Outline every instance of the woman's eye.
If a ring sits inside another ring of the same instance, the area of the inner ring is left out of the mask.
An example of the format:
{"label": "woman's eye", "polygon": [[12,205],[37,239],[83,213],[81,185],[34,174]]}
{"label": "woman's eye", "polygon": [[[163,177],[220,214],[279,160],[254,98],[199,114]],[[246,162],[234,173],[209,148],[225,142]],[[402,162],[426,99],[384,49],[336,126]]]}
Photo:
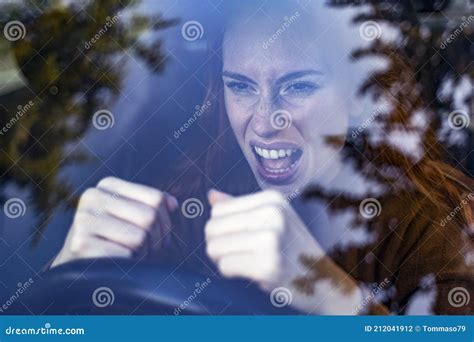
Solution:
{"label": "woman's eye", "polygon": [[296,82],[298,83],[294,83],[287,86],[282,90],[282,94],[285,95],[285,94],[304,95],[313,93],[318,87],[315,84],[303,82]]}
{"label": "woman's eye", "polygon": [[249,93],[254,92],[254,88],[249,85],[249,84],[242,82],[227,82],[226,85],[229,88],[233,91],[237,93]]}

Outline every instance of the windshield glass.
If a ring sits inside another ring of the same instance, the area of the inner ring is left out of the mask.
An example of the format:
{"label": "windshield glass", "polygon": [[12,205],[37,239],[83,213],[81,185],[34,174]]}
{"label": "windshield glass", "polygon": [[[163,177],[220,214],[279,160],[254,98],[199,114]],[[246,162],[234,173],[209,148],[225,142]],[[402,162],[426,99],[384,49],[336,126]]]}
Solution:
{"label": "windshield glass", "polygon": [[[345,303],[352,313],[473,313],[469,294],[473,289],[472,211],[474,162],[472,144],[474,7],[469,1],[390,1],[370,2],[328,1],[107,1],[28,1],[0,1],[0,199],[4,210],[0,211],[2,290],[9,298],[18,285],[57,265],[84,258],[123,257],[164,261],[181,269],[228,279],[242,278],[270,293],[276,288],[288,289],[294,308],[313,314],[332,314],[333,303]],[[329,307],[307,299],[328,292]],[[370,307],[363,300],[377,296],[377,306]],[[166,203],[160,206],[153,201],[157,193]],[[150,206],[156,212],[145,224]]]}

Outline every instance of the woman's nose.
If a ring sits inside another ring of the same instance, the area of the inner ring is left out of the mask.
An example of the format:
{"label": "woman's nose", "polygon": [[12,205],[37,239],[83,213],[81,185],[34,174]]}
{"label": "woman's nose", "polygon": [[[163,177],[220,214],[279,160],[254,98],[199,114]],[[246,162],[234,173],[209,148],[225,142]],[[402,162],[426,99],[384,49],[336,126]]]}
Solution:
{"label": "woman's nose", "polygon": [[271,99],[265,99],[267,100],[262,100],[258,103],[252,118],[251,121],[251,127],[254,132],[259,136],[263,137],[267,137],[272,135],[278,132],[278,130],[272,122],[272,115],[277,109],[275,108]]}

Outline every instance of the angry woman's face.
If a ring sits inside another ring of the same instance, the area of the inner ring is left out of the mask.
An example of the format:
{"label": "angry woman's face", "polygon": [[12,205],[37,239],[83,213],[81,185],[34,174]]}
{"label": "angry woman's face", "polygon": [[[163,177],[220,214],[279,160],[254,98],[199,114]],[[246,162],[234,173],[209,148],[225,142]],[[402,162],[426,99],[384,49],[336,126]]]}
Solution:
{"label": "angry woman's face", "polygon": [[223,46],[223,66],[222,75],[226,110],[236,138],[261,188],[275,188],[286,194],[290,194],[314,181],[329,179],[336,173],[335,166],[340,145],[337,146],[327,140],[331,137],[345,137],[347,133],[350,103],[347,86],[342,70],[338,65],[345,56],[339,56],[340,61],[331,54],[327,54],[336,42],[318,38],[318,32],[307,32],[297,23],[299,16],[294,16],[295,20],[282,34],[271,20],[231,24],[226,31]]}

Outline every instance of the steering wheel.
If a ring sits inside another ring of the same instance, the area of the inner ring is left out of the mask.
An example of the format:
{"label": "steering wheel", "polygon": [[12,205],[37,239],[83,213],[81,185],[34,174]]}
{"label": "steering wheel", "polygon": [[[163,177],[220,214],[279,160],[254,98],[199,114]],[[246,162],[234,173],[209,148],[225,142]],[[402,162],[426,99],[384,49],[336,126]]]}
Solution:
{"label": "steering wheel", "polygon": [[72,262],[52,269],[41,275],[21,297],[21,304],[9,309],[11,314],[47,314],[51,315],[78,314],[169,315],[258,315],[299,314],[296,310],[270,299],[270,295],[261,291],[258,287],[243,280],[227,280],[217,275],[209,277],[192,271],[154,262],[138,262],[132,259],[90,259]]}

